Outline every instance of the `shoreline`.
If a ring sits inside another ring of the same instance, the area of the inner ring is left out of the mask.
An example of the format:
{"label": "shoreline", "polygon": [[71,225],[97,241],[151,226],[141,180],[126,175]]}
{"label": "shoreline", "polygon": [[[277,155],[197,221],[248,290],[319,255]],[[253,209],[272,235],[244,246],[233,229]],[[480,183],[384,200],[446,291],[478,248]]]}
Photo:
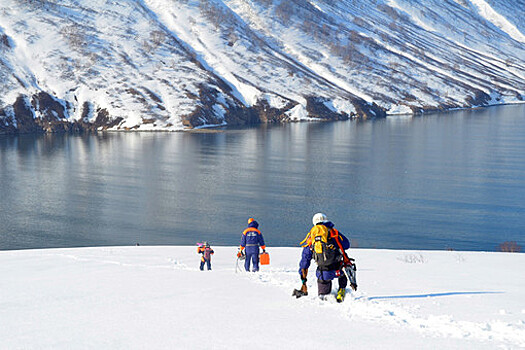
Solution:
{"label": "shoreline", "polygon": [[[91,134],[95,135],[101,133],[169,133],[176,132],[199,133],[219,133],[231,129],[247,128],[264,125],[272,125],[276,123],[254,123],[241,126],[237,125],[229,125],[224,123],[213,125],[203,125],[192,128],[170,129],[162,128],[140,130],[140,126],[137,128],[116,129],[112,128],[101,130],[92,129],[80,130],[74,128],[50,131],[21,132],[17,130],[11,132],[7,132],[0,130],[0,136],[15,135],[36,135],[65,134],[78,135]],[[365,119],[364,121],[383,119],[409,118],[434,115],[441,113],[449,113],[461,111],[480,111],[486,108],[490,108],[508,106],[516,106],[525,105],[525,101],[518,101],[498,104],[481,105],[472,107],[457,107],[443,110],[435,109],[422,110],[414,113],[398,113],[390,114],[386,111],[386,116],[382,118]],[[278,124],[321,122],[329,122],[342,121],[335,119],[310,118],[303,120],[298,120],[282,121]],[[73,125],[77,121],[60,121],[59,124]],[[360,118],[349,118],[346,120],[356,120]]]}

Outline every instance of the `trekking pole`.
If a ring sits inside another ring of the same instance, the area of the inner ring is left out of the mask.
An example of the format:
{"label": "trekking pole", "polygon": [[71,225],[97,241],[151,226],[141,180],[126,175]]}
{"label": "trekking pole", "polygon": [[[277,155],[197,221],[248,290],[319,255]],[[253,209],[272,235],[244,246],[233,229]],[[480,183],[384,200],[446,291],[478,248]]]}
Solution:
{"label": "trekking pole", "polygon": [[241,270],[238,265],[239,260],[243,260],[245,259],[245,255],[240,251],[237,255],[236,265],[235,272],[236,274],[238,271],[238,270],[242,272],[242,268]]}
{"label": "trekking pole", "polygon": [[238,271],[238,263],[239,259],[237,256],[235,267],[235,273],[239,272]]}

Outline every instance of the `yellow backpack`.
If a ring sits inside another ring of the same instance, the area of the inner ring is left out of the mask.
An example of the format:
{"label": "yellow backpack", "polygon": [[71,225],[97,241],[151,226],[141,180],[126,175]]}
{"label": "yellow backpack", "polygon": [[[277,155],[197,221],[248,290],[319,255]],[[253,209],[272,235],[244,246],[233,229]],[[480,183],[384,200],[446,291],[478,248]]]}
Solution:
{"label": "yellow backpack", "polygon": [[338,234],[336,229],[332,235],[330,229],[323,225],[314,225],[305,238],[301,243],[303,247],[310,246],[313,253],[313,257],[317,264],[320,268],[331,266],[340,260],[341,256],[338,247],[331,243],[328,245],[328,238],[337,236]]}

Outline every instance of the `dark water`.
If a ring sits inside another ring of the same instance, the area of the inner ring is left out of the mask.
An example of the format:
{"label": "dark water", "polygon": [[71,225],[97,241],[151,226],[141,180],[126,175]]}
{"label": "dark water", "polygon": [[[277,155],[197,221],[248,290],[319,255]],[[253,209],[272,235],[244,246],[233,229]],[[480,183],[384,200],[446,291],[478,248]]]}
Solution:
{"label": "dark water", "polygon": [[348,234],[359,247],[418,249],[493,250],[503,241],[516,241],[523,246],[525,233],[525,105],[496,107],[413,118],[391,119],[369,122],[302,123],[208,133],[114,133],[86,136],[49,135],[41,136],[0,136],[0,249],[118,245],[149,244],[184,245],[207,239],[214,245],[237,245],[248,217],[253,216],[261,223],[261,229],[269,246],[296,246],[310,228],[311,216],[318,211],[324,211],[341,231]]}

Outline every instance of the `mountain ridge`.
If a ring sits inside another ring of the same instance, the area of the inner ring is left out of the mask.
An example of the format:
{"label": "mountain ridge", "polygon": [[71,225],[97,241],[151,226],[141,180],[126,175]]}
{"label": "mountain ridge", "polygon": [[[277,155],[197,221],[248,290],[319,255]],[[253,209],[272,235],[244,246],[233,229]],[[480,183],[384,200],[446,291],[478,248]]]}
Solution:
{"label": "mountain ridge", "polygon": [[306,120],[339,120],[353,118],[379,118],[391,114],[414,114],[428,111],[522,102],[525,92],[525,25],[517,14],[525,12],[525,3],[509,1],[472,0],[438,1],[372,0],[368,1],[290,0],[130,0],[118,2],[98,0],[85,4],[76,0],[61,1],[0,0],[0,133],[115,130],[181,130],[198,127]]}

